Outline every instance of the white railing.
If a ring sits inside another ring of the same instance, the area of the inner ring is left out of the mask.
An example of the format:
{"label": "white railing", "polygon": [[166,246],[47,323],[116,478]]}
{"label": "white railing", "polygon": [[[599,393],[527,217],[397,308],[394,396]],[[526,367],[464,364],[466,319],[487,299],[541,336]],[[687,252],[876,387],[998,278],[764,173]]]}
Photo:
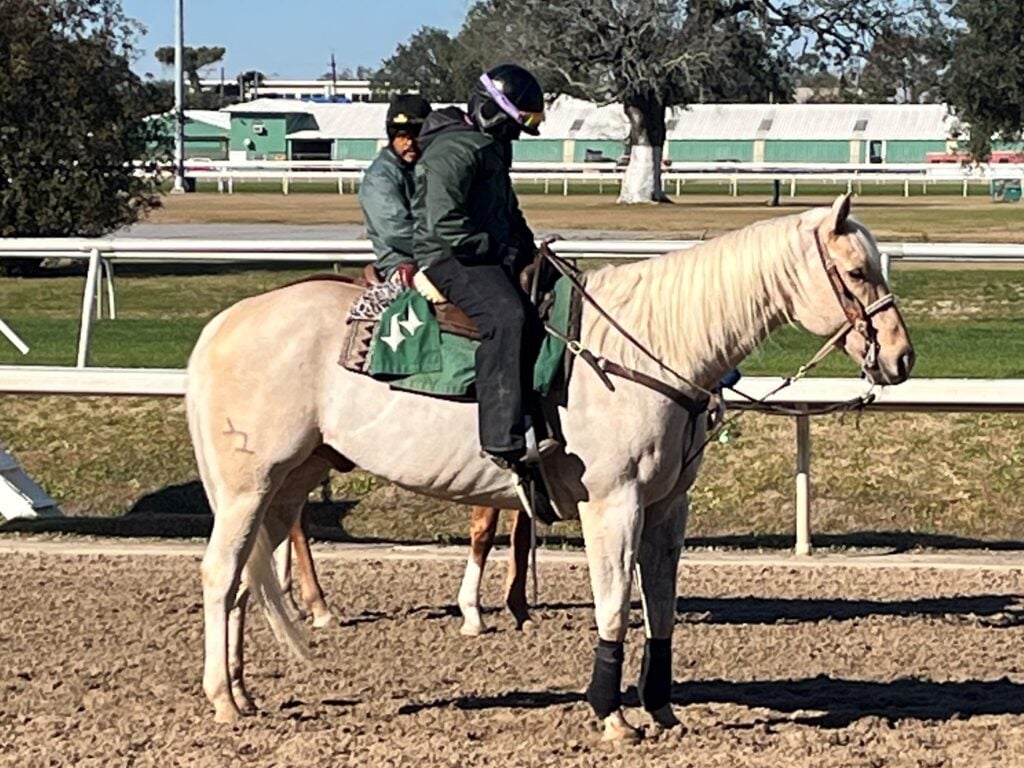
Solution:
{"label": "white railing", "polygon": [[[115,262],[160,262],[216,261],[227,262],[315,262],[356,265],[368,263],[374,259],[371,243],[364,240],[220,240],[107,238],[103,239],[73,238],[0,238],[0,259],[22,257],[84,259],[89,261],[83,298],[76,365],[81,368],[87,365],[95,316],[102,316],[104,296],[110,317],[116,317],[116,298],[114,286]],[[1024,263],[1024,244],[944,243],[884,243],[880,245],[883,271],[888,276],[892,260],[951,262],[971,262],[986,261]],[[553,244],[558,253],[576,258],[622,259],[639,258],[695,247],[700,241],[639,240],[635,241],[564,241]]]}
{"label": "white railing", "polygon": [[[44,367],[40,366],[0,366],[0,394],[178,397],[185,395],[186,372],[178,369],[140,369]],[[912,379],[898,386],[877,388],[873,401],[865,407],[870,411],[963,412],[1024,412],[1024,380],[938,379]],[[808,410],[843,403],[866,393],[866,383],[854,379],[834,378],[802,379],[766,400],[768,404]],[[810,415],[796,415],[795,526],[795,551],[799,556],[811,553],[811,462]],[[750,397],[761,398],[778,387],[782,380],[771,377],[748,377],[741,380],[741,390]],[[728,392],[726,398],[730,404],[743,407],[747,402]]]}
{"label": "white railing", "polygon": [[[695,182],[727,184],[731,195],[738,196],[741,183],[777,182],[786,186],[791,197],[796,197],[799,184],[810,183],[844,185],[852,192],[855,185],[891,183],[902,184],[904,197],[910,197],[911,185],[920,184],[924,193],[935,183],[959,183],[962,196],[968,196],[970,185],[987,185],[996,180],[1021,180],[1024,176],[1024,166],[1007,164],[971,167],[950,164],[772,163],[674,162],[661,173],[666,190],[674,185],[675,194],[681,194],[684,184]],[[295,183],[330,182],[335,184],[340,195],[354,190],[370,161],[344,160],[320,161],[187,161],[188,175],[198,180],[215,181],[220,192],[234,193],[234,182],[278,182],[286,195]],[[551,192],[552,184],[567,196],[570,184],[596,184],[600,193],[605,184],[621,184],[625,170],[614,163],[513,162],[511,175],[513,182],[543,184],[545,193]]]}

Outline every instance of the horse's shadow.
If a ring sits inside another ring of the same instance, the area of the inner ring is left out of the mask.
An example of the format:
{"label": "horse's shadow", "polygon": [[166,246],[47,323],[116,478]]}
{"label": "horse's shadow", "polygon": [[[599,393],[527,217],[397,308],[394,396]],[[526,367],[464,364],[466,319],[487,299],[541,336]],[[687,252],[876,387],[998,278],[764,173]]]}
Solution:
{"label": "horse's shadow", "polygon": [[[941,682],[909,677],[887,682],[853,680],[821,676],[809,678],[740,682],[725,680],[675,681],[671,701],[678,706],[709,704],[730,704],[791,714],[760,719],[755,723],[725,725],[729,729],[788,722],[816,727],[843,728],[864,717],[875,716],[891,721],[910,719],[942,721],[984,715],[1024,715],[1024,686],[1006,679],[983,681],[974,680]],[[511,691],[489,696],[470,695],[403,705],[398,714],[407,715],[430,709],[453,707],[464,710],[509,709],[537,709],[585,702],[585,696],[578,692]],[[623,698],[626,706],[639,706],[636,687],[630,687]]]}
{"label": "horse's shadow", "polygon": [[[676,608],[676,624],[762,625],[814,623],[822,621],[848,621],[872,617],[933,618],[956,617],[994,628],[1008,628],[1024,625],[1024,605],[1017,595],[1001,594],[886,601],[859,599],[724,597],[716,598],[694,597],[678,597]],[[408,614],[422,614],[425,620],[446,620],[461,615],[457,604],[442,604],[434,606],[417,606],[408,610]],[[539,614],[546,611],[591,612],[593,607],[592,602],[540,602],[533,610]],[[641,610],[640,601],[632,601],[630,606],[633,611]],[[488,607],[484,613],[500,612],[500,607]],[[630,626],[637,629],[643,626],[640,621],[633,621]]]}

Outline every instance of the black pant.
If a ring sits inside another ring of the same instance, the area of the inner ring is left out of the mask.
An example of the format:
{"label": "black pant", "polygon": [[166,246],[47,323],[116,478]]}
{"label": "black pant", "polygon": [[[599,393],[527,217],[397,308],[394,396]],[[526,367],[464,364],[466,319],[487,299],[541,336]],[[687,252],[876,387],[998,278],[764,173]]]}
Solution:
{"label": "black pant", "polygon": [[475,357],[477,398],[479,405],[479,432],[481,448],[490,453],[507,453],[521,451],[525,449],[523,412],[524,384],[523,362],[527,315],[523,296],[503,267],[493,263],[467,263],[449,257],[426,269],[428,277],[441,292],[476,322],[482,338]]}

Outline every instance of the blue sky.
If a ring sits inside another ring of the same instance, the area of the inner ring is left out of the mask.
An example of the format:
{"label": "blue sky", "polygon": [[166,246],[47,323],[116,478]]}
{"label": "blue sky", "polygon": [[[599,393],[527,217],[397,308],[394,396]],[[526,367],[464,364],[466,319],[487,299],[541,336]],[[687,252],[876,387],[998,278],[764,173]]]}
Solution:
{"label": "blue sky", "polygon": [[[228,50],[224,60],[225,74],[231,79],[240,71],[256,69],[268,75],[286,78],[316,78],[328,70],[332,50],[339,69],[361,65],[376,66],[423,25],[458,31],[471,0],[291,0],[185,0],[185,45],[223,46]],[[144,54],[133,67],[140,73],[150,72],[159,77],[171,75],[152,57],[155,48],[173,44],[174,0],[121,0],[126,14],[142,22],[149,31],[139,42]]]}

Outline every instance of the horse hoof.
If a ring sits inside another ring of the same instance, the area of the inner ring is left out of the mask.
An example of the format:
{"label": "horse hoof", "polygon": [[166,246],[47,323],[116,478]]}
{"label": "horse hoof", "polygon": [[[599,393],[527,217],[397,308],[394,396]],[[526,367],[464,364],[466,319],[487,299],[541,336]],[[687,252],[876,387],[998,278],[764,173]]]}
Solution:
{"label": "horse hoof", "polygon": [[602,736],[602,742],[618,744],[635,744],[642,740],[642,733],[627,722],[621,712],[619,711],[604,719],[604,728]]}
{"label": "horse hoof", "polygon": [[666,705],[658,709],[649,713],[655,727],[660,730],[667,730],[675,727],[681,725],[681,721],[676,716],[671,705]]}
{"label": "horse hoof", "polygon": [[537,631],[539,628],[539,623],[532,619],[528,618],[520,623],[518,627],[519,630],[525,633],[531,633]]}
{"label": "horse hoof", "polygon": [[467,637],[477,637],[483,635],[485,630],[482,624],[476,624],[464,623],[460,628],[460,634]]}
{"label": "horse hoof", "polygon": [[232,695],[236,703],[238,712],[244,717],[254,715],[257,711],[257,707],[249,695],[243,690],[233,689]]}
{"label": "horse hoof", "polygon": [[334,615],[329,610],[325,613],[321,613],[314,615],[313,622],[313,627],[318,629],[327,627],[334,622]]}
{"label": "horse hoof", "polygon": [[233,703],[228,706],[216,706],[214,721],[219,724],[226,724],[228,725],[235,724],[241,719],[242,715],[238,708]]}

